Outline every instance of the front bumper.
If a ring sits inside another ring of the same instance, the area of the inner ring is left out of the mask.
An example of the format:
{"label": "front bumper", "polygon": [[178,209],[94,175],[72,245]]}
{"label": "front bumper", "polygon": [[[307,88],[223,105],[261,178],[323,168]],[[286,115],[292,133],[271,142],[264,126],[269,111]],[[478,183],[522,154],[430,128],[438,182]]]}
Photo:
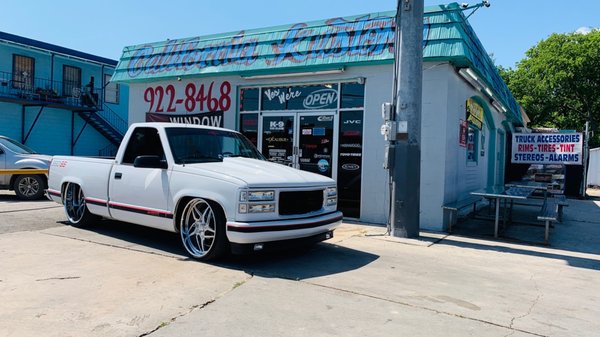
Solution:
{"label": "front bumper", "polygon": [[343,216],[341,212],[334,212],[328,214],[312,217],[287,220],[264,221],[258,222],[242,222],[228,221],[226,224],[228,238],[231,243],[246,244],[298,239],[320,234],[332,231],[341,224]]}
{"label": "front bumper", "polygon": [[327,232],[302,238],[262,243],[257,244],[257,243],[244,244],[236,243],[231,243],[231,253],[238,255],[245,255],[258,252],[264,253],[265,252],[272,252],[286,250],[292,250],[298,248],[303,247],[333,238],[333,231],[329,231]]}

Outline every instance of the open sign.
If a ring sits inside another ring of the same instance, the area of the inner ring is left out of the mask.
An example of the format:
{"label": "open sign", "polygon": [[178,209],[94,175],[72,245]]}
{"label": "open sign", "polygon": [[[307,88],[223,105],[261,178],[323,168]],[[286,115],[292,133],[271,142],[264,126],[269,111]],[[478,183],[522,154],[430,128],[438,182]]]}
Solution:
{"label": "open sign", "polygon": [[307,109],[318,109],[332,106],[333,107],[337,107],[337,91],[334,89],[321,89],[315,91],[311,93],[304,99],[303,103],[303,107]]}

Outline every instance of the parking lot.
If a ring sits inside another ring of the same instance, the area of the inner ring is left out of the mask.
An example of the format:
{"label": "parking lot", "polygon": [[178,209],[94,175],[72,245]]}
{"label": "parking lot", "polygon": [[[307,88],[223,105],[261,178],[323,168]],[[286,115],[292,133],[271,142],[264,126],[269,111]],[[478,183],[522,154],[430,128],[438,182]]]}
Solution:
{"label": "parking lot", "polygon": [[471,237],[422,232],[420,240],[390,239],[383,227],[346,223],[337,231],[334,239],[305,250],[272,254],[230,257],[216,263],[202,263],[188,259],[175,234],[117,222],[103,221],[89,228],[79,229],[65,225],[61,206],[47,201],[20,202],[9,192],[1,192],[0,201],[0,336],[282,336],[435,336],[589,336],[598,333],[600,311],[600,223],[600,202],[575,200],[565,212],[565,221],[554,228],[549,247],[486,237]]}

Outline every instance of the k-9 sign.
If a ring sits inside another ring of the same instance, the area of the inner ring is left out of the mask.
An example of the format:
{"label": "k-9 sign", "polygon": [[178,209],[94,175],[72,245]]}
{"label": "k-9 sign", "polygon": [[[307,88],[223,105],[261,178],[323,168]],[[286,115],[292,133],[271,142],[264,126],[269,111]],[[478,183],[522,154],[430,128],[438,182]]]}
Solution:
{"label": "k-9 sign", "polygon": [[583,138],[581,133],[563,133],[541,134],[535,133],[533,134],[513,134],[511,161],[513,163],[536,164],[552,164],[581,165],[582,161],[582,146]]}

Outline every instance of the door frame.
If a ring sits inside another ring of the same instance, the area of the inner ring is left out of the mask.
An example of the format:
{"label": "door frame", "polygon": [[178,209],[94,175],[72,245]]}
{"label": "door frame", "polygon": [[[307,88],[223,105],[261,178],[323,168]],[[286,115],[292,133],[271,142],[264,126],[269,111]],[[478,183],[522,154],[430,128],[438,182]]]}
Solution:
{"label": "door frame", "polygon": [[327,115],[333,117],[333,125],[332,146],[331,150],[332,156],[332,179],[337,180],[338,147],[339,141],[338,137],[339,125],[339,115],[337,110],[328,109],[326,110],[308,110],[280,111],[271,111],[259,113],[258,127],[257,148],[262,150],[264,133],[263,134],[264,117],[277,117],[281,116],[288,117],[294,117],[293,136],[292,144],[293,150],[293,167],[299,169],[299,156],[298,152],[300,139],[300,116],[312,116]]}
{"label": "door frame", "polygon": [[[338,148],[339,137],[337,137],[339,129],[339,120],[337,111],[333,110],[324,110],[315,112],[313,111],[300,111],[296,113],[296,129],[295,131],[297,136],[294,140],[296,148],[300,149],[300,137],[301,133],[299,120],[303,116],[329,116],[333,117],[332,143],[331,150],[331,178],[337,181]],[[297,156],[297,164],[299,169],[299,153]]]}

